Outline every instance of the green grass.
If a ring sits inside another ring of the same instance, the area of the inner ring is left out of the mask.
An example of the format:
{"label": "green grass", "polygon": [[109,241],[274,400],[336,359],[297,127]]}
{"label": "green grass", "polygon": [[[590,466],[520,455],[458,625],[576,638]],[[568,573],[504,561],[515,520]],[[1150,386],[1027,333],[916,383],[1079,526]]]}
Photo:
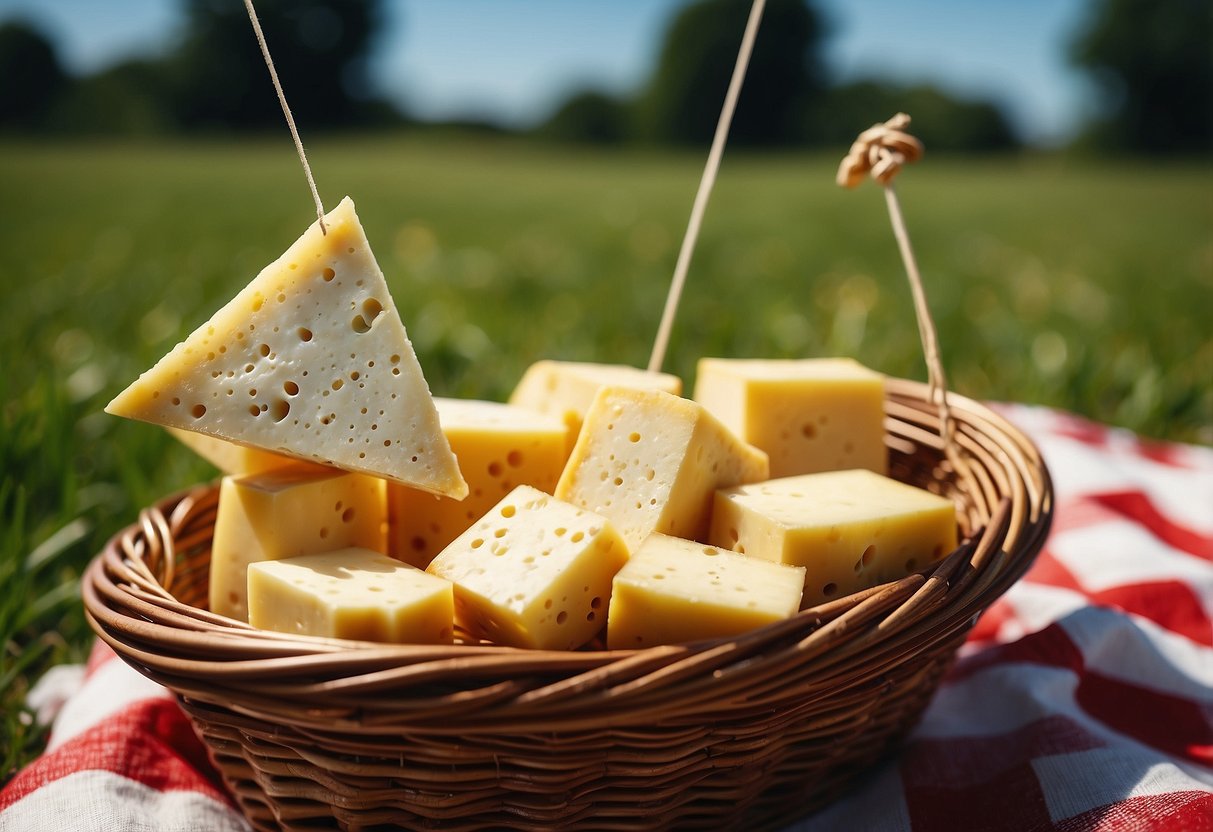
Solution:
{"label": "green grass", "polygon": [[[312,218],[307,189],[288,141],[277,139],[237,145],[0,145],[0,466],[0,700],[0,781],[36,752],[45,738],[21,706],[30,683],[53,662],[83,659],[91,639],[77,593],[78,575],[95,552],[146,503],[214,473],[157,429],[105,416],[104,403],[199,323],[293,241]],[[1053,404],[1160,438],[1213,443],[1213,350],[1209,310],[1213,294],[1213,167],[1088,164],[1056,159],[949,160],[930,158],[903,174],[899,186],[954,388],[974,397]],[[308,150],[327,204],[352,194],[435,393],[503,398],[528,363],[542,356],[645,364],[702,164],[702,155],[621,155],[548,149],[509,142],[427,138],[314,142]],[[832,185],[836,156],[747,157],[728,155],[707,216],[666,367],[689,379],[700,355],[769,356],[851,355],[885,373],[920,378],[925,375],[908,291],[877,188],[846,192]]]}

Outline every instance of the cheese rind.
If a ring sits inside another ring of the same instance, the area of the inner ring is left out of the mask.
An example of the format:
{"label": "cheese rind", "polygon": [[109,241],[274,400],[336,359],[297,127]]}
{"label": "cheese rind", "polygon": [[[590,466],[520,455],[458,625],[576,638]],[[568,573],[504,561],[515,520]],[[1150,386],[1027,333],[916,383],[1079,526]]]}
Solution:
{"label": "cheese rind", "polygon": [[461,499],[467,490],[439,424],[430,392],[391,296],[348,196],[326,218],[327,235],[315,223],[277,260],[269,265],[240,293],[112,401],[106,409],[109,413],[200,433],[252,447],[395,480],[431,492]]}
{"label": "cheese rind", "polygon": [[608,646],[612,649],[632,649],[736,635],[789,617],[799,609],[805,569],[742,556],[731,551],[654,533],[635,552],[613,581],[608,623]]}
{"label": "cheese rind", "polygon": [[557,497],[608,518],[619,530],[630,549],[638,546],[654,531],[688,539],[703,539],[707,534],[714,492],[719,488],[766,479],[768,475],[767,455],[741,441],[698,403],[659,391],[644,391],[622,388],[602,388],[588,412],[584,426],[555,491]]}
{"label": "cheese rind", "polygon": [[580,362],[541,360],[529,367],[509,398],[509,403],[561,418],[569,427],[569,447],[575,442],[586,414],[600,388],[608,386],[647,390],[659,390],[676,396],[682,393],[682,379],[669,374],[644,370],[625,365],[614,365]]}
{"label": "cheese rind", "polygon": [[240,620],[247,620],[247,569],[250,563],[326,552],[353,546],[386,552],[386,527],[385,483],[382,479],[323,468],[287,467],[244,477],[225,477],[222,482],[212,544],[209,590],[210,610]]}
{"label": "cheese rind", "polygon": [[611,580],[628,558],[627,546],[608,520],[561,501],[528,486],[519,486],[436,557],[426,570],[455,584],[456,620],[470,634],[502,645],[543,649],[576,649],[592,639],[603,627],[610,599]]}
{"label": "cheese rind", "polygon": [[396,643],[438,644],[452,643],[454,622],[453,589],[449,582],[374,551],[358,548],[250,564],[248,572],[249,624],[262,629],[324,637]]}
{"label": "cheese rind", "polygon": [[884,441],[884,377],[851,359],[760,360],[704,358],[699,360],[694,397],[744,440],[768,453],[772,478],[825,471],[864,468],[882,474],[887,471],[887,451]]}
{"label": "cheese rind", "polygon": [[862,469],[787,477],[717,492],[709,538],[710,543],[758,558],[806,567],[804,605],[813,605],[915,572],[954,550],[957,542],[956,508],[950,500],[869,471]]}
{"label": "cheese rind", "polygon": [[287,466],[307,466],[311,464],[295,458],[241,445],[196,432],[171,427],[166,430],[178,440],[225,474],[237,476],[259,473]]}
{"label": "cheese rind", "polygon": [[389,554],[424,569],[431,559],[518,485],[529,485],[549,494],[554,489],[567,457],[567,427],[559,419],[522,408],[494,402],[435,398],[442,426],[469,486],[469,496],[461,501],[431,495],[394,483],[388,484]]}

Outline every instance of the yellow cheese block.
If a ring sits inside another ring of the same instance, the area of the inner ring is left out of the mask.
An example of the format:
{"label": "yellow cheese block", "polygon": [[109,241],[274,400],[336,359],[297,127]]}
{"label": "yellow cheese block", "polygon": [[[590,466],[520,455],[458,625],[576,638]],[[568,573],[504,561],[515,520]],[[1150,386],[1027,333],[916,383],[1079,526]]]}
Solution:
{"label": "yellow cheese block", "polygon": [[248,575],[249,623],[258,628],[313,636],[397,643],[439,644],[453,642],[454,612],[452,587],[449,582],[369,549],[350,548],[339,551],[250,564]]}
{"label": "yellow cheese block", "polygon": [[720,491],[716,496],[709,541],[715,545],[767,560],[806,567],[804,604],[812,605],[915,572],[952,551],[957,545],[956,511],[952,501],[869,471],[859,469],[788,477]]}
{"label": "yellow cheese block", "polygon": [[111,402],[106,412],[166,426],[191,430],[252,447],[395,480],[434,493],[460,498],[468,492],[440,426],[433,400],[398,313],[349,198],[326,216],[327,236],[314,224],[276,261],[265,268],[245,289]]}
{"label": "yellow cheese block", "polygon": [[699,361],[694,397],[744,440],[768,453],[772,478],[825,471],[863,468],[884,474],[887,470],[887,451],[884,442],[884,377],[851,359],[757,360],[704,358]]}
{"label": "yellow cheese block", "polygon": [[627,546],[608,520],[560,501],[529,486],[519,486],[433,560],[426,571],[455,583],[456,620],[469,634],[504,645],[544,649],[576,649],[592,639],[604,627],[613,577],[628,559]]}
{"label": "yellow cheese block", "polygon": [[599,389],[605,386],[650,390],[660,390],[673,395],[680,395],[682,391],[681,379],[669,374],[638,369],[630,366],[547,360],[541,360],[530,366],[509,398],[509,403],[562,418],[570,429],[569,435],[570,447],[576,439],[586,413]]}
{"label": "yellow cheese block", "polygon": [[241,620],[247,620],[247,566],[252,563],[356,547],[386,552],[386,522],[385,483],[382,479],[328,469],[288,467],[245,477],[225,477],[221,486],[212,547],[209,593],[211,611]]}
{"label": "yellow cheese block", "polygon": [[699,404],[664,392],[603,387],[587,414],[585,424],[555,492],[557,497],[610,519],[633,550],[654,531],[688,539],[703,539],[707,533],[714,492],[718,489],[768,478],[767,455],[741,441]]}
{"label": "yellow cheese block", "polygon": [[551,494],[567,459],[567,427],[558,418],[496,402],[435,398],[443,429],[471,491],[463,501],[433,496],[405,486],[388,483],[388,504],[390,528],[389,554],[424,569],[433,557],[518,485],[526,484]]}
{"label": "yellow cheese block", "polygon": [[632,649],[736,635],[789,617],[799,610],[805,569],[742,556],[722,549],[655,533],[644,542],[615,577],[609,610],[608,645],[611,649]]}
{"label": "yellow cheese block", "polygon": [[226,474],[238,476],[263,472],[286,466],[303,466],[312,465],[296,458],[244,446],[203,434],[176,428],[166,428],[169,433],[204,459]]}

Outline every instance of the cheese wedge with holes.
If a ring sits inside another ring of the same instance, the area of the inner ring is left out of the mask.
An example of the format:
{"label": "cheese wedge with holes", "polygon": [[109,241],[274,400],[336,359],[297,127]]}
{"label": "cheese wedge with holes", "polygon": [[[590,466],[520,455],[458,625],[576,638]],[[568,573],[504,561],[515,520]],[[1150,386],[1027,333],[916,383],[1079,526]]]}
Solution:
{"label": "cheese wedge with holes", "polygon": [[806,568],[804,604],[813,605],[915,572],[954,550],[957,543],[957,516],[951,500],[866,470],[859,469],[782,478],[720,491],[716,497],[708,542],[755,557]]}
{"label": "cheese wedge with holes", "polygon": [[529,485],[549,494],[554,489],[567,458],[567,426],[555,417],[496,402],[435,398],[443,429],[469,485],[470,495],[461,501],[431,495],[397,483],[388,483],[388,499],[390,530],[389,554],[424,569],[433,557],[519,484]]}
{"label": "cheese wedge with holes", "polygon": [[332,552],[250,564],[248,574],[249,623],[258,628],[297,634],[369,641],[424,644],[440,644],[453,642],[454,613],[452,585],[447,581],[368,549],[351,548]]}
{"label": "cheese wedge with holes", "polygon": [[448,579],[455,585],[456,621],[472,635],[504,645],[543,649],[576,649],[592,639],[604,626],[613,577],[626,561],[629,549],[608,520],[568,504],[528,486],[519,486],[430,562],[427,572]]}
{"label": "cheese wedge with holes", "polygon": [[648,537],[614,578],[608,620],[608,648],[613,649],[634,649],[713,638],[733,636],[792,616],[799,609],[805,569],[748,557],[722,549],[659,534]]}
{"label": "cheese wedge with holes", "polygon": [[326,216],[327,235],[315,223],[277,260],[265,268],[244,290],[111,402],[106,409],[109,413],[200,433],[268,451],[374,475],[458,499],[466,495],[466,485],[441,429],[433,400],[405,330],[349,197]]}
{"label": "cheese wedge with holes", "polygon": [[622,388],[602,388],[591,406],[571,457],[556,488],[555,496],[612,520],[631,549],[637,547],[654,531],[688,539],[703,539],[707,534],[714,493],[719,488],[764,480],[769,476],[767,455],[741,441],[699,404],[661,391],[645,391]]}
{"label": "cheese wedge with holes", "polygon": [[882,474],[887,471],[887,451],[884,442],[884,377],[851,359],[760,360],[705,358],[699,360],[694,397],[745,441],[765,451],[769,457],[772,478],[825,471],[864,468]]}
{"label": "cheese wedge with holes", "polygon": [[683,382],[677,377],[669,374],[638,369],[630,366],[547,360],[541,360],[530,366],[509,398],[509,403],[562,418],[569,427],[570,447],[575,442],[585,416],[599,389],[606,386],[660,391],[680,396]]}
{"label": "cheese wedge with holes", "polygon": [[321,467],[287,467],[244,477],[227,477],[222,481],[213,534],[209,590],[210,610],[240,620],[247,620],[247,569],[250,563],[326,552],[349,547],[369,548],[383,553],[386,549],[385,480]]}

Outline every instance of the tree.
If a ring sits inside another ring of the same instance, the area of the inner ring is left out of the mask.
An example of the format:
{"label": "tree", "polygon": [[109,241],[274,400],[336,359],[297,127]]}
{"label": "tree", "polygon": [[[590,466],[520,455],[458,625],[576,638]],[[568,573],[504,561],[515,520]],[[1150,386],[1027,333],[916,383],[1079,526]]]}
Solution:
{"label": "tree", "polygon": [[545,138],[561,141],[597,144],[616,144],[627,140],[630,132],[630,113],[628,105],[619,99],[598,91],[588,90],[573,95],[561,105],[545,123],[538,128],[537,134]]}
{"label": "tree", "polygon": [[[380,0],[257,0],[257,13],[294,117],[304,127],[336,127],[355,123],[377,108],[370,96],[366,60],[379,19]],[[243,4],[232,0],[187,0],[185,36],[180,48],[165,60],[176,119],[184,127],[274,128],[282,123],[282,113]]]}
{"label": "tree", "polygon": [[[666,33],[654,76],[638,103],[638,126],[642,136],[653,141],[704,145],[712,139],[748,16],[749,4],[735,0],[703,0],[680,11]],[[808,102],[825,88],[818,52],[824,32],[819,16],[802,0],[768,0],[730,133],[730,143],[746,145],[787,143],[798,139],[804,120],[799,116]]]}
{"label": "tree", "polygon": [[1094,126],[1092,138],[1101,146],[1145,153],[1197,152],[1213,150],[1213,17],[1207,0],[1102,0],[1072,46],[1072,60],[1092,73],[1103,90],[1108,116]]}
{"label": "tree", "polygon": [[52,43],[39,30],[24,22],[14,21],[0,25],[0,78],[5,79],[0,85],[0,128],[29,128],[41,126],[49,105],[59,97],[68,86],[68,79],[62,68]]}

